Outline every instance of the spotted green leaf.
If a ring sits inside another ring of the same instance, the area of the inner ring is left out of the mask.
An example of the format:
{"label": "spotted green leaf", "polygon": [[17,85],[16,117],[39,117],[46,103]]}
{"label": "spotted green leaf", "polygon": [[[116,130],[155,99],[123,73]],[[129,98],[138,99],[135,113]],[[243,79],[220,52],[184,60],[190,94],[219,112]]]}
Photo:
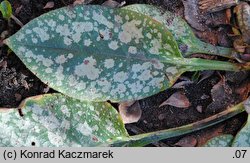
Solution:
{"label": "spotted green leaf", "polygon": [[91,5],[87,6],[81,5],[73,7],[66,7],[49,12],[31,21],[15,34],[4,41],[16,54],[32,72],[51,87],[68,96],[82,100],[97,101],[124,101],[140,99],[150,96],[168,88],[173,84],[182,73],[186,71],[209,70],[225,70],[236,71],[244,67],[224,62],[196,59],[187,59],[182,56],[175,40],[171,33],[162,24],[147,16],[125,9],[112,9],[100,6]]}
{"label": "spotted green leaf", "polygon": [[232,146],[237,147],[250,147],[250,116],[248,116],[248,118],[247,122],[244,126],[239,132],[236,136],[233,142]]}
{"label": "spotted green leaf", "polygon": [[205,145],[203,146],[206,147],[228,147],[230,146],[232,142],[234,137],[232,136],[234,135],[227,134],[223,135],[217,136],[207,141]]}
{"label": "spotted green leaf", "polygon": [[10,19],[12,14],[12,7],[9,1],[5,0],[1,2],[0,5],[0,10],[2,14],[3,18],[8,19]]}
{"label": "spotted green leaf", "polygon": [[15,146],[13,147],[23,146],[28,147],[34,145],[38,147],[72,147],[77,146],[81,147],[84,146],[101,146],[106,145],[122,137],[126,137],[128,136],[121,119],[116,110],[109,104],[105,102],[93,103],[95,102],[85,102],[70,98],[61,94],[49,94],[45,95],[37,96],[26,99],[21,105],[22,111],[24,117],[20,117],[18,110],[14,109],[6,112],[0,112],[0,147],[8,147]]}
{"label": "spotted green leaf", "polygon": [[250,117],[248,114],[248,118],[246,123],[242,129],[238,132],[233,141],[233,142],[232,146],[237,147],[250,147]]}
{"label": "spotted green leaf", "polygon": [[133,4],[135,5],[131,5],[123,7],[123,9],[125,9],[138,12],[139,13],[147,15],[160,22],[164,24],[168,30],[172,33],[177,42],[180,49],[184,57],[190,56],[191,54],[198,53],[205,53],[209,54],[218,55],[231,58],[232,56],[232,49],[223,47],[215,46],[212,45],[201,41],[195,36],[191,28],[187,23],[187,22],[177,15],[168,11],[164,11],[161,9],[157,7],[149,5],[143,4]]}
{"label": "spotted green leaf", "polygon": [[77,100],[61,94],[47,94],[28,98],[24,100],[19,107],[24,116],[21,118],[17,109],[13,110],[0,109],[0,147],[21,146],[31,146],[31,145],[47,147],[88,146],[144,146],[151,143],[165,139],[181,136],[189,133],[203,129],[222,122],[244,111],[244,107],[242,103],[236,106],[226,110],[216,115],[194,123],[174,128],[148,133],[131,136],[128,135],[121,120],[116,111],[111,105],[105,102],[90,102]]}

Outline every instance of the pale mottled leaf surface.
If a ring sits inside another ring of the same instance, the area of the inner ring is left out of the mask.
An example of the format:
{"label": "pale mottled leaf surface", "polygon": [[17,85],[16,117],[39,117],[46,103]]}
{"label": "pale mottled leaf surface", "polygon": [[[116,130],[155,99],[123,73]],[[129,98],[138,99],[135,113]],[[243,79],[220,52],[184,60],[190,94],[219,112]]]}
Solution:
{"label": "pale mottled leaf surface", "polygon": [[32,146],[33,141],[37,147],[59,147],[104,146],[122,137],[127,137],[128,135],[120,117],[115,109],[109,104],[105,102],[85,102],[70,98],[61,94],[46,94],[48,95],[37,96],[26,99],[23,103],[22,110],[24,117],[20,117],[18,111],[14,110],[7,112],[0,112],[0,146],[5,147]]}
{"label": "pale mottled leaf surface", "polygon": [[194,53],[205,53],[217,55],[221,55],[225,57],[232,57],[231,54],[231,49],[212,45],[201,41],[196,37],[191,28],[187,23],[187,22],[180,17],[180,16],[175,14],[168,11],[163,11],[161,8],[149,5],[143,4],[132,4],[134,5],[129,5],[122,8],[125,9],[137,12],[143,14],[147,15],[160,22],[164,24],[167,29],[172,33],[178,44],[182,52],[183,56],[189,56]]}
{"label": "pale mottled leaf surface", "polygon": [[227,134],[223,135],[217,136],[207,141],[205,145],[203,146],[206,147],[227,147],[231,146],[231,144],[233,140],[233,135]]}
{"label": "pale mottled leaf surface", "polygon": [[51,87],[71,97],[82,100],[101,101],[109,100],[114,101],[126,101],[134,99],[141,99],[157,93],[171,86],[180,74],[185,71],[183,67],[178,64],[184,60],[172,35],[162,24],[154,20],[149,17],[132,11],[120,9],[112,9],[99,6],[90,5],[90,6],[79,5],[75,7],[67,7],[55,10],[45,14],[33,20],[26,25],[16,34],[5,41],[8,46],[12,49],[30,70]]}

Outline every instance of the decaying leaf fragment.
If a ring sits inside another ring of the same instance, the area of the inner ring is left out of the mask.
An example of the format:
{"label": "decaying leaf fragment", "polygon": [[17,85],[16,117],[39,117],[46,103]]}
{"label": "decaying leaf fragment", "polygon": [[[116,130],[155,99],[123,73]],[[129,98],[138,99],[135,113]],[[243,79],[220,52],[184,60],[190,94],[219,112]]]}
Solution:
{"label": "decaying leaf fragment", "polygon": [[45,6],[44,5],[43,9],[50,9],[54,7],[54,2],[52,1],[48,1],[50,2],[47,2]]}
{"label": "decaying leaf fragment", "polygon": [[138,122],[141,117],[142,113],[142,111],[140,105],[138,101],[133,101],[131,102],[123,102],[119,104],[119,112],[123,121],[124,124],[133,123]]}
{"label": "decaying leaf fragment", "polygon": [[167,105],[169,105],[180,108],[186,108],[190,107],[191,104],[188,99],[184,93],[179,91],[180,92],[177,92],[172,95],[158,107],[161,107]]}

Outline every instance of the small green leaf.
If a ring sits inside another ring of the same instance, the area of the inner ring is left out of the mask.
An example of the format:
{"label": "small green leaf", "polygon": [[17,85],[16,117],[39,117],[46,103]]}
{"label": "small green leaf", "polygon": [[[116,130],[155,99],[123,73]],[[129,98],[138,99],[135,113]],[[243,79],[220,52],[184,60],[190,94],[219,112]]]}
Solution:
{"label": "small green leaf", "polygon": [[67,147],[80,146],[78,147],[87,146],[106,146],[116,140],[118,140],[122,137],[127,137],[128,135],[120,117],[115,109],[109,104],[105,102],[96,103],[80,101],[75,99],[70,98],[61,94],[49,94],[45,95],[37,96],[26,99],[20,107],[24,116],[20,117],[18,110],[14,109],[10,111],[0,113],[0,147],[9,147],[13,146],[16,147],[23,146],[28,147],[34,145],[38,147]]}
{"label": "small green leaf", "polygon": [[[175,40],[171,33],[162,24],[147,16],[129,10],[121,9],[112,9],[101,6],[89,5],[90,6],[79,5],[71,8],[66,7],[49,12],[33,20],[26,25],[14,35],[4,41],[16,54],[32,72],[38,76],[44,83],[64,94],[77,99],[92,101],[126,101],[140,99],[153,95],[170,87],[184,71],[211,70],[224,70],[237,71],[244,68],[245,65],[238,65],[225,62],[197,59],[198,58],[187,59],[182,56]],[[250,69],[249,65],[246,69]]]}
{"label": "small green leaf", "polygon": [[185,20],[184,20],[179,16],[175,14],[168,11],[164,11],[161,9],[157,7],[149,5],[143,4],[133,4],[135,5],[131,5],[123,7],[123,9],[125,9],[137,12],[143,14],[147,15],[164,24],[168,30],[172,33],[177,42],[180,49],[184,57],[190,56],[191,54],[198,53],[204,53],[223,56],[226,57],[232,58],[232,49],[223,47],[215,46],[212,45],[201,41],[195,36],[192,30]]}
{"label": "small green leaf", "polygon": [[207,143],[203,146],[206,147],[228,147],[230,146],[232,142],[234,137],[232,136],[234,135],[226,134],[224,135],[217,136],[213,138],[212,138],[206,142]]}
{"label": "small green leaf", "polygon": [[0,6],[0,10],[4,19],[10,19],[12,14],[12,7],[10,3],[8,2],[10,1],[5,0],[1,2]]}

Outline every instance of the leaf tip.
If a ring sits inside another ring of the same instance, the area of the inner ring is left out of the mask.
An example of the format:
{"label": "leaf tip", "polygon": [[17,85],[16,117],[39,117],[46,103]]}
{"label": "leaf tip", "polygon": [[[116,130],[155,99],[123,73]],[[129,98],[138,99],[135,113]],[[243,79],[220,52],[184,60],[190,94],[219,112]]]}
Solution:
{"label": "leaf tip", "polygon": [[6,45],[8,45],[9,41],[10,40],[6,39],[2,41],[4,42],[3,43]]}

